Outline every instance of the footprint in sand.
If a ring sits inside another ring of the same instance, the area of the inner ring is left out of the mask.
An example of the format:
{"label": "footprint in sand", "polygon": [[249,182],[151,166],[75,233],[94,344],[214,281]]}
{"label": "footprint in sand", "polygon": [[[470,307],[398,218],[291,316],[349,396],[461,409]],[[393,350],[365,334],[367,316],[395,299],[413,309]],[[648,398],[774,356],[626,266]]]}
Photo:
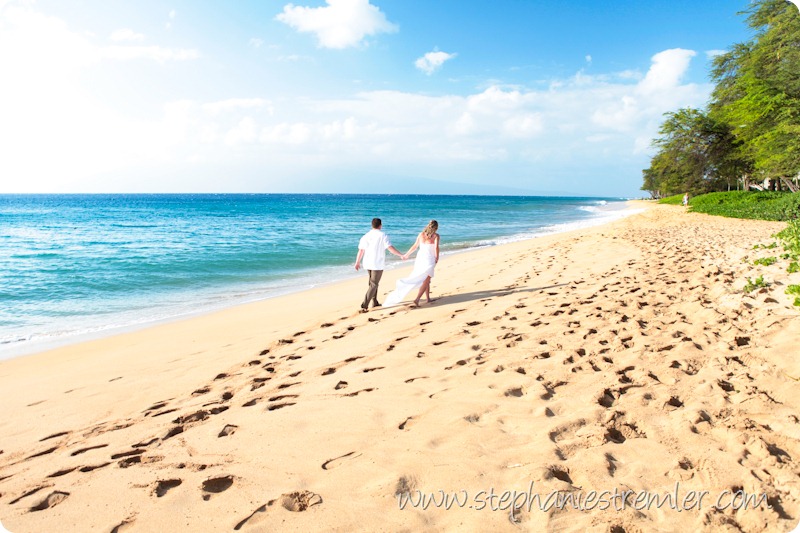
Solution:
{"label": "footprint in sand", "polygon": [[74,471],[78,467],[70,467],[56,472],[47,476],[49,478],[60,477],[64,475],[68,474]]}
{"label": "footprint in sand", "polygon": [[42,511],[43,510],[54,507],[64,501],[69,495],[69,493],[60,491],[54,491],[45,498],[35,505],[30,508],[30,512]]}
{"label": "footprint in sand", "polygon": [[399,431],[400,430],[405,430],[410,428],[414,423],[414,418],[416,418],[412,416],[410,417],[409,417],[398,426]]}
{"label": "footprint in sand", "polygon": [[202,491],[206,493],[202,495],[203,500],[208,501],[212,495],[224,492],[232,486],[234,482],[234,477],[229,475],[209,479],[204,481],[202,484]]}
{"label": "footprint in sand", "polygon": [[110,533],[122,533],[129,530],[132,526],[135,521],[135,514],[120,523],[112,529]]}
{"label": "footprint in sand", "polygon": [[280,499],[280,502],[283,508],[292,512],[303,512],[312,506],[322,504],[323,501],[321,495],[308,491],[300,491],[287,494],[283,494]]}
{"label": "footprint in sand", "polygon": [[547,469],[545,475],[545,479],[557,479],[568,484],[572,485],[573,481],[569,475],[569,469],[564,467],[556,466],[552,466]]}
{"label": "footprint in sand", "polygon": [[358,396],[360,393],[365,392],[371,392],[377,389],[375,388],[367,388],[365,389],[364,389],[347,394],[345,394],[345,396],[352,397]]}
{"label": "footprint in sand", "polygon": [[25,459],[28,460],[55,452],[60,447],[56,446],[43,451],[32,455]]}
{"label": "footprint in sand", "polygon": [[255,378],[252,383],[250,391],[254,391],[264,386],[266,381],[270,380],[272,378]]}
{"label": "footprint in sand", "polygon": [[233,435],[238,428],[238,426],[229,424],[225,425],[221,432],[218,434],[218,438],[224,437],[228,436]]}
{"label": "footprint in sand", "polygon": [[324,470],[331,470],[336,468],[340,466],[344,462],[343,459],[350,458],[354,459],[361,456],[362,454],[353,455],[357,452],[353,451],[338,457],[328,460],[322,464],[321,468]]}
{"label": "footprint in sand", "polygon": [[[61,432],[50,435],[39,440],[39,442],[41,442],[55,438],[62,436],[68,435],[70,433],[66,431],[62,432]],[[2,454],[2,450],[0,450],[0,454]]]}
{"label": "footprint in sand", "polygon": [[395,487],[394,496],[399,496],[405,494],[407,495],[416,490],[418,485],[418,480],[413,476],[402,476],[398,481]]}
{"label": "footprint in sand", "polygon": [[178,479],[171,479],[167,480],[159,480],[156,484],[154,490],[154,494],[159,498],[165,496],[169,490],[178,486],[182,485],[182,480]]}
{"label": "footprint in sand", "polygon": [[295,403],[293,402],[283,402],[285,403],[281,403],[270,405],[267,410],[272,411],[295,405]]}
{"label": "footprint in sand", "polygon": [[80,449],[75,451],[70,454],[71,456],[75,456],[88,452],[92,450],[104,448],[108,446],[108,444],[103,444],[101,445],[93,446],[85,448]]}

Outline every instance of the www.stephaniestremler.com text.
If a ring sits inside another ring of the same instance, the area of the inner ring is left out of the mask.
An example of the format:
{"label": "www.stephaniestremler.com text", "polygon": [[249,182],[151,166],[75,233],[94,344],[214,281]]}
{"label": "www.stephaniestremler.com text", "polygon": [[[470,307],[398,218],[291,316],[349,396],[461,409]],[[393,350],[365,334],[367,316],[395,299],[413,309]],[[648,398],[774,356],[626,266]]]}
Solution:
{"label": "www.stephaniestremler.com text", "polygon": [[716,493],[705,490],[682,490],[678,481],[671,491],[640,491],[616,487],[612,489],[600,490],[553,491],[543,494],[535,493],[532,481],[527,491],[507,490],[499,492],[493,488],[476,492],[472,496],[465,490],[447,492],[440,490],[433,492],[411,491],[398,494],[398,505],[401,510],[408,507],[425,510],[431,507],[449,509],[453,507],[497,511],[519,511],[525,509],[529,512],[535,508],[541,511],[572,509],[585,512],[599,510],[623,511],[629,509],[640,511],[666,508],[677,512],[696,511],[709,507],[721,510],[756,509],[762,507],[772,509],[766,493],[750,494],[743,490],[726,490]]}

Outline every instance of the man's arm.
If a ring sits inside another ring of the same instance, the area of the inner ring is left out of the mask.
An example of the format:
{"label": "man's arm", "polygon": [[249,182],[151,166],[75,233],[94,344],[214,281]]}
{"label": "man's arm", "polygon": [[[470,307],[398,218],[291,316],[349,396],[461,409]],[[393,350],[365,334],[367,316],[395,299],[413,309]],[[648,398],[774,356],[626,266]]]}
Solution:
{"label": "man's arm", "polygon": [[403,258],[403,255],[396,249],[392,246],[390,245],[387,249],[393,254],[399,257]]}
{"label": "man's arm", "polygon": [[360,267],[360,263],[363,257],[364,253],[364,249],[359,249],[357,256],[357,258],[355,264],[355,270],[359,271]]}

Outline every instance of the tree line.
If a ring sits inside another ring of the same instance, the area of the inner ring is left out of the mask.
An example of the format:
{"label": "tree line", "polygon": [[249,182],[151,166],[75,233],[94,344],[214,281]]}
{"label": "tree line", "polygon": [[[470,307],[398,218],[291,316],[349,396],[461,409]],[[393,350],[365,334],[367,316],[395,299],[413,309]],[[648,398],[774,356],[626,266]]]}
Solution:
{"label": "tree line", "polygon": [[643,188],[656,198],[687,192],[693,195],[736,189],[785,190],[797,192],[800,175],[800,14],[797,7],[786,0],[752,0],[744,14],[754,36],[749,41],[733,45],[727,52],[714,57],[710,76],[715,85],[706,109],[685,108],[666,113],[657,138],[651,143],[656,150],[648,169],[643,170]]}

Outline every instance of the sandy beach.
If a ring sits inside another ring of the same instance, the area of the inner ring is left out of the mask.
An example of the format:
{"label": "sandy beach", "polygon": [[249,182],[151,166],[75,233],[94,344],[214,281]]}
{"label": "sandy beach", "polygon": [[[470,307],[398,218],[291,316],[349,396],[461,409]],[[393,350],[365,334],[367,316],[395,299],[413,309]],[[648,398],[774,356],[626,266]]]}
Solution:
{"label": "sandy beach", "polygon": [[[599,531],[791,531],[800,519],[800,362],[800,311],[783,292],[787,284],[800,283],[800,273],[787,275],[785,265],[752,266],[752,259],[776,253],[752,247],[770,242],[783,223],[736,220],[686,213],[681,207],[636,203],[646,211],[608,225],[442,257],[432,284],[433,303],[415,310],[406,305],[358,314],[366,278],[232,308],[224,311],[0,362],[0,521],[10,532],[75,531]],[[384,296],[412,265],[385,273],[379,295]],[[744,294],[745,280],[762,274],[771,286]],[[583,507],[552,504],[568,494]],[[445,509],[439,491],[459,497]],[[419,494],[437,496],[424,510]]]}

